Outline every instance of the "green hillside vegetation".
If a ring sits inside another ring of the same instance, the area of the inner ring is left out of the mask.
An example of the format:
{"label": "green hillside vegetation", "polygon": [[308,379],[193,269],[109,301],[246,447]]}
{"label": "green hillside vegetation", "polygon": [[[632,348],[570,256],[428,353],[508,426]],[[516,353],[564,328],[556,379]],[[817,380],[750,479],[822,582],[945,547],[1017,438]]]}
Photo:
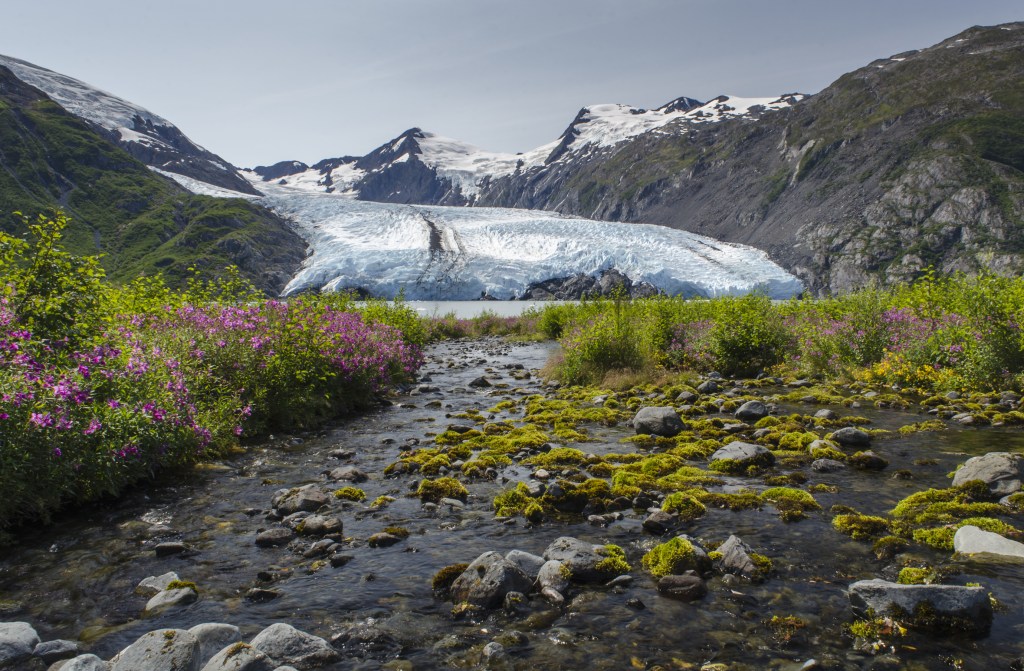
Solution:
{"label": "green hillside vegetation", "polygon": [[243,199],[220,199],[190,194],[172,181],[158,175],[53,102],[0,67],[0,229],[19,236],[25,232],[21,219],[12,213],[20,211],[31,218],[58,207],[72,220],[65,239],[68,249],[77,254],[103,254],[102,262],[111,281],[125,282],[141,274],[163,273],[169,285],[180,286],[193,265],[204,274],[215,274],[228,265],[238,265],[243,275],[264,291],[275,294],[304,256],[304,243],[274,214]]}

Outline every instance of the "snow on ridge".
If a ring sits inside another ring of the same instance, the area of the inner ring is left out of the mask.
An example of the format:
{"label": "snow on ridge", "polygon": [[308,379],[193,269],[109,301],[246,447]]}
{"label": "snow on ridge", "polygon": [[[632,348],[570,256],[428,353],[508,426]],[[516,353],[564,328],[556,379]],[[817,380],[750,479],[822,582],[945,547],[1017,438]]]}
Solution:
{"label": "snow on ridge", "polygon": [[[483,292],[498,298],[513,298],[523,294],[531,283],[578,273],[595,274],[614,267],[636,281],[646,281],[671,294],[711,296],[744,293],[760,288],[773,298],[786,298],[801,292],[801,282],[768,259],[763,251],[660,226],[594,221],[545,212],[497,208],[424,207],[359,201],[333,194],[304,192],[275,185],[262,185],[267,196],[260,202],[293,222],[298,233],[310,244],[312,252],[285,290],[285,294],[314,289],[332,290],[361,287],[376,295],[391,297],[402,291],[408,299],[465,300],[479,298]],[[441,249],[429,247],[431,239],[442,240]]]}
{"label": "snow on ridge", "polygon": [[[139,106],[73,78],[15,58],[0,55],[0,65],[6,66],[21,80],[42,91],[69,112],[109,130],[121,132],[124,141],[137,141],[123,133],[135,128],[135,118],[140,117],[144,123],[156,126],[174,127],[169,121]],[[152,142],[160,142],[153,138],[146,138]]]}
{"label": "snow on ridge", "polygon": [[222,198],[242,198],[252,200],[260,199],[260,196],[236,191],[214,185],[177,173],[164,170],[152,166],[148,166],[150,170],[163,176],[171,179],[187,190],[194,194],[211,196]]}

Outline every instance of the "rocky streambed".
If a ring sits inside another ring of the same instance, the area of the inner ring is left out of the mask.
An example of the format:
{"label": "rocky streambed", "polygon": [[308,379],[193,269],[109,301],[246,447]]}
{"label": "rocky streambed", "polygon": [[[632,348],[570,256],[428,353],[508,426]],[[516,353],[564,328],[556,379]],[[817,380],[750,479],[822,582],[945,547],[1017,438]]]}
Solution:
{"label": "rocky streambed", "polygon": [[[375,668],[956,669],[1015,668],[1024,652],[1024,563],[1010,556],[1020,535],[1019,454],[1024,448],[1016,396],[912,398],[869,387],[813,388],[808,381],[711,379],[620,393],[546,386],[536,374],[555,346],[482,340],[435,345],[417,385],[393,397],[390,405],[312,435],[282,436],[189,474],[132,492],[116,504],[68,512],[51,527],[23,531],[0,554],[0,621],[27,623],[0,627],[0,661],[9,653],[9,668],[43,669],[79,652],[96,655],[87,668],[123,668],[126,647],[155,649],[137,669],[157,668],[174,639],[195,652],[181,669]],[[955,480],[948,475],[970,459],[990,453],[1011,453],[972,462]],[[954,535],[961,550],[994,549],[1002,554],[954,554]],[[41,639],[47,656],[26,654]],[[282,652],[306,645],[311,657]]]}

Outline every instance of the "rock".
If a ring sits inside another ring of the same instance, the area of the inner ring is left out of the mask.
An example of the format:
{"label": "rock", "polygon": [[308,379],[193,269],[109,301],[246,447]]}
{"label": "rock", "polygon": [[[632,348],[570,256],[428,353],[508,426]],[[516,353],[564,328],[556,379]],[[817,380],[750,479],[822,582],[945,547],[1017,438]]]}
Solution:
{"label": "rock", "polygon": [[1024,479],[1024,458],[1017,454],[1005,452],[993,452],[969,459],[954,473],[953,486],[959,486],[974,480],[980,480],[986,484],[994,498],[1002,497],[1020,490]]}
{"label": "rock", "polygon": [[191,627],[188,631],[200,642],[200,656],[204,664],[210,660],[215,654],[231,644],[241,641],[241,633],[237,626],[221,623],[204,623]]}
{"label": "rock", "polygon": [[495,608],[501,605],[507,593],[513,591],[527,593],[531,591],[533,580],[515,564],[507,560],[500,554],[492,551],[483,554],[473,561],[453,583],[450,590],[453,602],[465,602],[485,608]]}
{"label": "rock", "polygon": [[691,404],[700,397],[695,393],[688,391],[683,391],[676,397],[675,401],[680,404]]}
{"label": "rock", "polygon": [[659,579],[657,585],[658,592],[669,598],[685,601],[692,601],[704,597],[707,593],[707,588],[704,580],[692,572],[682,575],[666,575]]}
{"label": "rock", "polygon": [[539,571],[536,580],[537,584],[542,588],[549,587],[564,595],[569,586],[569,578],[570,574],[567,568],[559,561],[554,559],[545,562]]}
{"label": "rock", "polygon": [[173,572],[169,572],[158,576],[150,576],[142,580],[135,589],[135,593],[141,596],[151,597],[162,591],[164,591],[171,582],[180,580],[179,576]]}
{"label": "rock", "polygon": [[84,654],[73,658],[63,663],[59,667],[59,671],[110,671],[111,665],[95,655],[91,654]]}
{"label": "rock", "polygon": [[161,629],[147,633],[123,650],[111,660],[111,671],[200,671],[201,651],[198,639],[187,631],[180,629]]}
{"label": "rock", "polygon": [[716,393],[720,391],[720,387],[716,381],[710,379],[703,382],[697,387],[697,391],[701,394],[711,394]]}
{"label": "rock", "polygon": [[331,535],[336,535],[340,537],[343,531],[343,525],[342,520],[334,516],[314,515],[310,515],[302,520],[296,527],[296,531],[303,536],[308,536],[319,537]]}
{"label": "rock", "polygon": [[656,535],[662,535],[666,533],[675,526],[678,520],[678,516],[663,510],[655,510],[643,521],[642,525],[645,530]]}
{"label": "rock", "polygon": [[183,542],[162,542],[155,546],[154,550],[157,557],[164,557],[176,555],[184,553],[188,548]]}
{"label": "rock", "polygon": [[20,664],[31,657],[36,646],[40,644],[40,638],[32,626],[24,622],[5,622],[0,624],[0,669],[15,668]]}
{"label": "rock", "polygon": [[295,537],[295,533],[291,530],[283,527],[277,527],[257,533],[255,541],[256,546],[264,548],[275,547],[286,545]]}
{"label": "rock", "polygon": [[843,447],[864,447],[870,445],[871,441],[870,435],[863,430],[852,427],[843,427],[832,433],[831,439]]}
{"label": "rock", "polygon": [[401,542],[404,538],[385,532],[379,532],[370,536],[367,540],[367,544],[372,548],[379,548],[388,547]]}
{"label": "rock", "polygon": [[332,647],[344,653],[344,656],[362,660],[367,658],[383,660],[399,656],[404,644],[390,631],[393,626],[388,620],[380,618],[367,618],[354,622],[333,636],[330,641]]}
{"label": "rock", "polygon": [[301,670],[315,669],[338,660],[340,655],[323,639],[298,630],[290,625],[283,623],[276,623],[261,631],[251,642],[251,646],[268,656],[278,664],[289,664]]}
{"label": "rock", "polygon": [[857,452],[849,458],[849,463],[854,467],[863,470],[882,470],[889,466],[889,462],[885,459],[876,454],[870,450],[861,452]]}
{"label": "rock", "polygon": [[733,441],[714,452],[711,456],[710,461],[735,461],[740,467],[759,466],[769,466],[774,464],[775,458],[771,451],[763,446],[739,441]]}
{"label": "rock", "polygon": [[1024,558],[1024,544],[1004,537],[996,533],[985,531],[973,525],[965,525],[957,530],[953,540],[955,552],[963,554],[990,554],[1008,557]]}
{"label": "rock", "polygon": [[518,566],[525,574],[535,580],[541,568],[545,563],[545,558],[520,550],[512,550],[505,555],[505,559]]}
{"label": "rock", "polygon": [[734,413],[735,417],[744,421],[756,421],[768,416],[769,412],[768,407],[763,402],[755,400],[751,400],[740,406]]}
{"label": "rock", "polygon": [[608,573],[596,566],[605,558],[597,550],[598,546],[570,537],[559,537],[548,546],[543,555],[546,560],[557,560],[567,567],[570,573],[570,579],[575,582],[603,582],[611,577]]}
{"label": "rock", "polygon": [[328,504],[330,500],[328,495],[318,489],[316,485],[312,484],[279,492],[272,500],[272,506],[278,514],[285,516],[301,511],[313,512]]}
{"label": "rock", "polygon": [[68,640],[59,639],[40,643],[32,651],[33,656],[40,658],[47,664],[52,664],[57,661],[74,658],[79,654],[79,647],[77,642]]}
{"label": "rock", "polygon": [[475,388],[488,388],[492,386],[490,383],[485,377],[482,376],[475,379],[469,383],[469,386]]}
{"label": "rock", "polygon": [[834,449],[838,451],[839,445],[833,441],[821,439],[815,439],[807,447],[808,452],[812,453],[816,450],[821,449]]}
{"label": "rock", "polygon": [[817,459],[811,463],[811,469],[816,472],[823,473],[831,473],[840,471],[847,468],[846,464],[840,461],[832,459]]}
{"label": "rock", "polygon": [[335,481],[344,481],[356,483],[360,483],[368,480],[368,475],[357,467],[348,465],[332,469],[328,474],[329,479]]}
{"label": "rock", "polygon": [[752,550],[736,535],[731,535],[718,549],[721,554],[720,566],[723,572],[737,575],[754,580],[763,577],[763,572],[751,558]]}
{"label": "rock", "polygon": [[633,428],[637,434],[646,434],[667,437],[677,436],[685,428],[683,423],[676,411],[670,407],[650,406],[639,409],[632,422]]}
{"label": "rock", "polygon": [[482,654],[485,659],[489,659],[493,657],[499,657],[505,654],[505,649],[503,645],[497,642],[493,641],[485,645],[482,651]]}
{"label": "rock", "polygon": [[967,587],[952,585],[904,585],[877,579],[859,581],[849,587],[848,595],[855,614],[860,617],[866,617],[868,609],[879,615],[892,615],[908,626],[940,633],[962,632],[978,636],[988,635],[994,613],[986,590],[982,587]]}
{"label": "rock", "polygon": [[144,610],[148,614],[154,613],[171,607],[185,605],[193,603],[198,600],[198,592],[190,587],[184,587],[160,592],[151,598],[147,603]]}
{"label": "rock", "polygon": [[554,606],[560,606],[564,604],[565,598],[562,593],[550,586],[541,589],[541,596]]}
{"label": "rock", "polygon": [[818,411],[812,416],[817,419],[821,419],[833,421],[839,419],[839,415],[835,411],[825,408]]}
{"label": "rock", "polygon": [[255,587],[248,590],[245,595],[246,600],[256,603],[265,603],[273,600],[279,597],[281,593],[279,591],[263,588]]}
{"label": "rock", "polygon": [[277,663],[262,652],[248,644],[241,642],[237,642],[225,647],[215,654],[202,669],[202,671],[274,671],[278,667]]}

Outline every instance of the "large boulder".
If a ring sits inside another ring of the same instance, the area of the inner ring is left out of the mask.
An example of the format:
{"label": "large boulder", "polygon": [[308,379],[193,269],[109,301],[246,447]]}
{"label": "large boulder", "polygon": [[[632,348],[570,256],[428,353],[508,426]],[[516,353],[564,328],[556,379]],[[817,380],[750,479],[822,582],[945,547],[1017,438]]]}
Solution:
{"label": "large boulder", "polygon": [[266,655],[280,665],[291,665],[303,671],[319,668],[339,660],[339,654],[326,640],[301,631],[285,623],[275,623],[262,631],[250,642],[251,647]]}
{"label": "large boulder", "polygon": [[204,664],[220,651],[233,644],[241,641],[241,632],[237,626],[223,623],[204,623],[191,627],[188,631],[200,642],[201,657]]}
{"label": "large boulder", "polygon": [[667,437],[674,437],[684,430],[684,425],[679,416],[673,408],[660,406],[653,406],[640,408],[632,422],[633,428],[637,434],[646,434]]}
{"label": "large boulder", "polygon": [[952,585],[905,585],[877,579],[857,581],[849,587],[848,595],[855,614],[860,617],[869,617],[869,610],[875,614],[892,616],[908,626],[937,633],[964,633],[976,636],[986,636],[990,628],[993,615],[992,606],[986,590],[981,587],[968,587]]}
{"label": "large boulder", "polygon": [[1008,539],[998,534],[984,530],[972,525],[965,525],[957,530],[953,538],[954,549],[957,553],[974,555],[975,554],[988,554],[1006,557],[1024,558],[1024,543]]}
{"label": "large boulder", "polygon": [[450,590],[453,600],[457,602],[465,602],[486,608],[494,608],[500,606],[508,592],[530,593],[534,581],[516,564],[506,559],[500,553],[491,551],[483,554],[473,561],[453,583]]}
{"label": "large boulder", "polygon": [[751,400],[740,406],[734,413],[735,417],[744,421],[757,421],[769,415],[769,409],[763,402],[755,400]]}
{"label": "large boulder", "polygon": [[111,671],[201,671],[201,651],[198,639],[187,631],[180,629],[161,629],[145,634],[117,655],[111,661]]}
{"label": "large boulder", "polygon": [[956,472],[953,479],[953,486],[959,486],[971,481],[978,480],[986,483],[994,499],[1020,491],[1024,480],[1024,459],[1021,455],[1005,452],[992,452],[984,455],[968,459]]}
{"label": "large boulder", "polygon": [[750,466],[766,467],[774,464],[775,458],[771,451],[760,445],[738,441],[733,441],[714,452],[711,456],[710,461],[712,463],[720,461],[725,462],[733,462],[737,468],[746,468]]}
{"label": "large boulder", "polygon": [[24,622],[2,622],[0,626],[0,669],[9,669],[19,668],[20,664],[31,657],[35,648],[40,642],[40,638],[32,626]]}

